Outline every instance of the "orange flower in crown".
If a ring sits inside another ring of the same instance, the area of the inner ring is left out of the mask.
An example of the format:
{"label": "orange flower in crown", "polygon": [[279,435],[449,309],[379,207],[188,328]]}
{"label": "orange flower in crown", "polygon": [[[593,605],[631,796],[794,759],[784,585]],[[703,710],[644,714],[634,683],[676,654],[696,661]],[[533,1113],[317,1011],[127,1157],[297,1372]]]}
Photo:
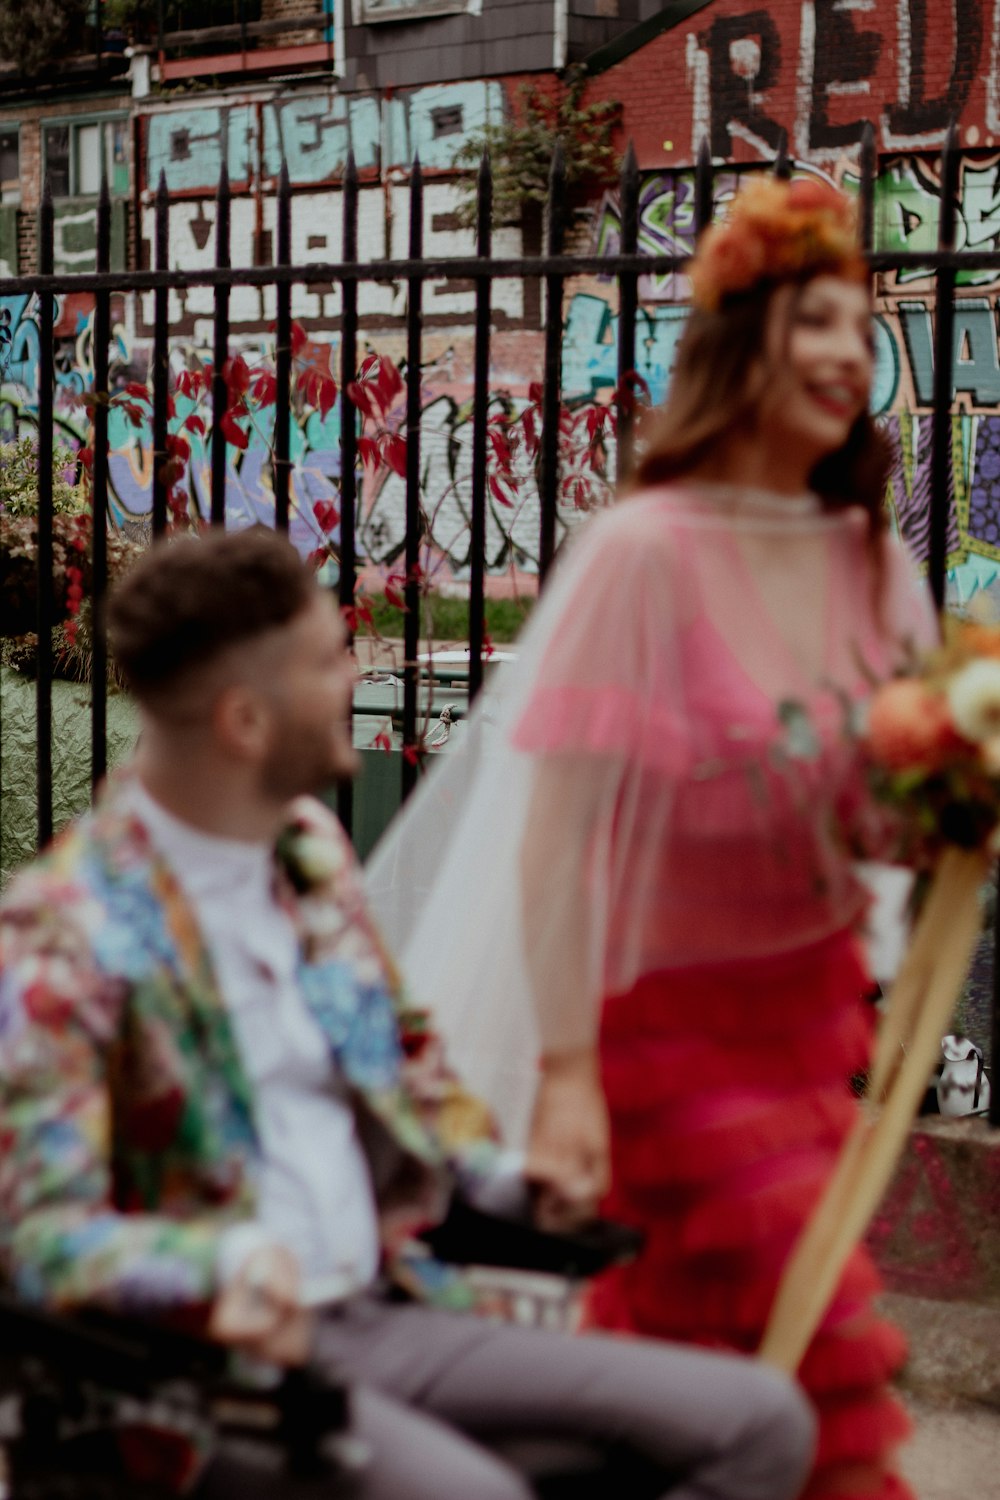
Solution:
{"label": "orange flower in crown", "polygon": [[858,244],[854,205],[846,195],[827,184],[810,178],[788,182],[768,176],[753,179],[735,196],[724,222],[708,226],[687,269],[694,305],[706,311],[716,311],[727,297],[748,291],[759,282],[794,280],[825,273],[835,274],[854,281],[867,282],[869,272]]}

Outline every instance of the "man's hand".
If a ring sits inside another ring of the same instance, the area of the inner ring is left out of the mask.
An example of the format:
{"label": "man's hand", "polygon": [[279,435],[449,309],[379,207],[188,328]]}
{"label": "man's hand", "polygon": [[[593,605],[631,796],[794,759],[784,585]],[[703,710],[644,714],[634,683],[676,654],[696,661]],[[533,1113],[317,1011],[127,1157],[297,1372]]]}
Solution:
{"label": "man's hand", "polygon": [[610,1184],[610,1155],[609,1124],[596,1053],[590,1049],[544,1057],[541,1080],[533,1118],[524,1174],[536,1191],[535,1217],[540,1228],[552,1231],[570,1231],[594,1219]]}
{"label": "man's hand", "polygon": [[257,1359],[285,1366],[296,1366],[306,1363],[311,1345],[312,1319],[310,1312],[299,1304],[299,1268],[294,1256],[287,1250],[274,1246],[256,1249],[243,1264],[235,1277],[216,1298],[209,1324],[209,1336]]}

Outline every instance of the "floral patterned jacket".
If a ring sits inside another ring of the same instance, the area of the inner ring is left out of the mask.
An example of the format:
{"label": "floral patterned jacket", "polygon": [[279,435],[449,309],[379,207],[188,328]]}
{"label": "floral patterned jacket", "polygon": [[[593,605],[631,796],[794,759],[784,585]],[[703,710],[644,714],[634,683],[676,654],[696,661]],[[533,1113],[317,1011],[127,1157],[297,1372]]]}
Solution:
{"label": "floral patterned jacket", "polygon": [[[120,1310],[182,1310],[189,1319],[213,1297],[217,1241],[222,1228],[254,1215],[253,1169],[258,1146],[252,1094],[195,916],[174,879],[112,784],[96,810],[82,818],[12,882],[0,905],[0,1275],[24,1299],[53,1306],[89,1303]],[[490,1120],[442,1066],[440,1049],[420,1016],[404,1010],[398,978],[369,917],[352,848],[335,817],[316,801],[295,802],[276,857],[276,892],[298,927],[301,988],[352,1094],[379,1201],[388,1269],[412,1289],[452,1303],[466,1302],[459,1279],[406,1249],[410,1232],[439,1215],[447,1196],[449,1156],[474,1167],[490,1157]]]}

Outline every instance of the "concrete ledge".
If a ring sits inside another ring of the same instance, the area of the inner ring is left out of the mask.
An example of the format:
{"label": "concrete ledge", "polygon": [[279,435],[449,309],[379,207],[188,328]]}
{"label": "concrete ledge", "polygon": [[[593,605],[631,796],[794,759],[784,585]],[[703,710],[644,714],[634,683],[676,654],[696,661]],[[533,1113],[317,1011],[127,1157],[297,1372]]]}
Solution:
{"label": "concrete ledge", "polygon": [[1000,1309],[1000,1135],[979,1118],[947,1121],[932,1117],[916,1123],[889,1191],[868,1237],[889,1292],[940,1301],[970,1303]]}
{"label": "concrete ledge", "polygon": [[889,1191],[867,1238],[887,1288],[881,1302],[887,1316],[901,1326],[910,1343],[910,1359],[900,1383],[918,1396],[964,1400],[1000,1410],[1000,1131],[992,1131],[983,1119],[945,1121],[932,1116],[916,1123]]}
{"label": "concrete ledge", "polygon": [[985,1308],[976,1304],[936,1300],[889,1293],[880,1298],[879,1308],[905,1332],[910,1344],[910,1358],[899,1380],[901,1387],[919,1396],[939,1400],[944,1396],[1000,1409],[1000,1308]]}

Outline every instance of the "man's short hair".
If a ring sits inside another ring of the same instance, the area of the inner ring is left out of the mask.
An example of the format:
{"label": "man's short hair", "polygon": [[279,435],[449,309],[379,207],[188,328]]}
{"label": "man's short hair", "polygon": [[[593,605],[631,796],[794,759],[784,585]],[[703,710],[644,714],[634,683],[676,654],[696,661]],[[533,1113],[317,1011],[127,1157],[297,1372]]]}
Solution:
{"label": "man's short hair", "polygon": [[313,575],[286,538],[260,526],[234,533],[213,531],[202,536],[156,542],[109,594],[107,616],[110,649],[132,694],[140,701],[158,696],[195,668],[205,667],[226,649],[288,623],[311,603],[317,586]]}

